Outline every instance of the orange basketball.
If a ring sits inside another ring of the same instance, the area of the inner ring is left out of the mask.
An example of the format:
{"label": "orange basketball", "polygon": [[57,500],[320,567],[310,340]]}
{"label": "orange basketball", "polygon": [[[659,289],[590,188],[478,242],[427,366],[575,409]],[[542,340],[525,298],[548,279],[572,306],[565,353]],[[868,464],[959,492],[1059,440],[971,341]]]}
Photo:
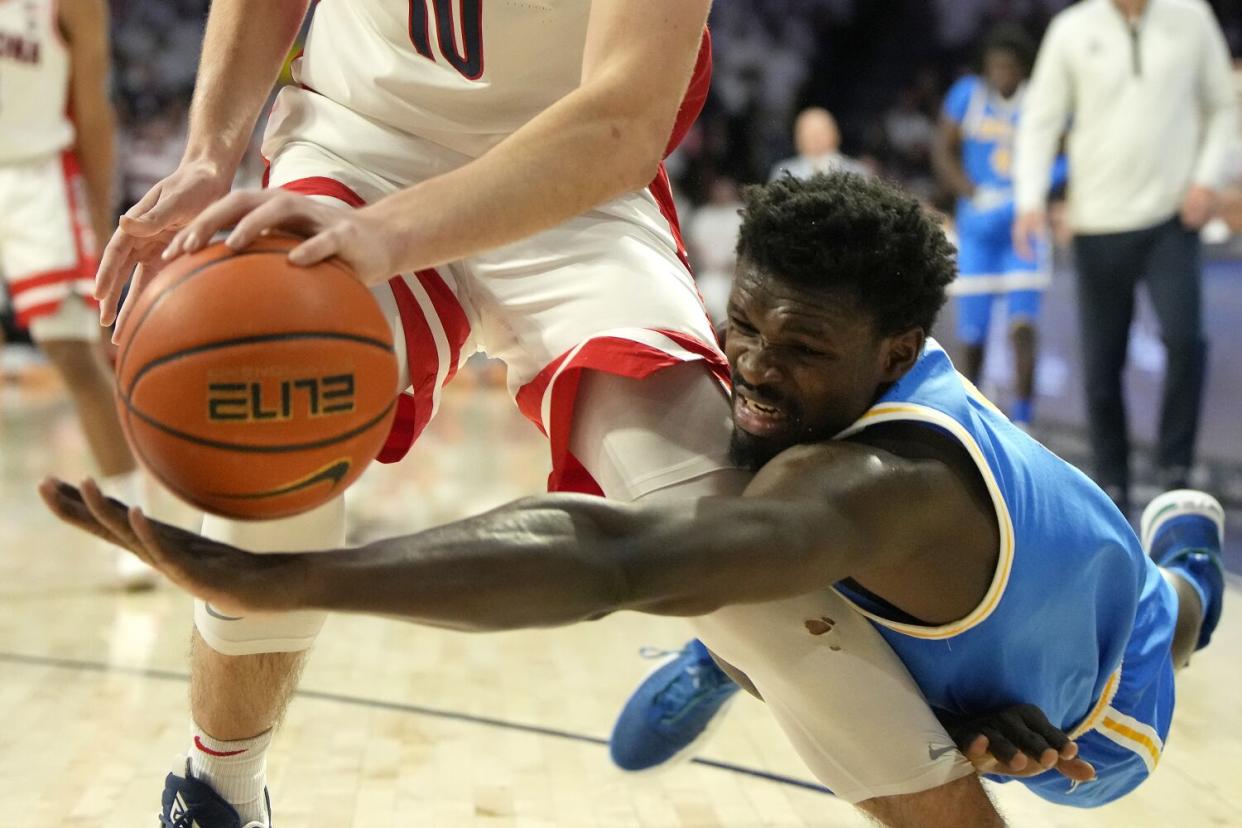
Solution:
{"label": "orange basketball", "polygon": [[338,261],[301,269],[288,263],[286,254],[300,239],[267,235],[239,253],[219,243],[173,261],[138,298],[122,332],[117,368],[119,414],[128,440],[143,464],[174,493],[204,510],[231,518],[268,519],[298,514],[326,502],[353,482],[380,450],[395,414],[398,374],[391,330],[370,292]]}

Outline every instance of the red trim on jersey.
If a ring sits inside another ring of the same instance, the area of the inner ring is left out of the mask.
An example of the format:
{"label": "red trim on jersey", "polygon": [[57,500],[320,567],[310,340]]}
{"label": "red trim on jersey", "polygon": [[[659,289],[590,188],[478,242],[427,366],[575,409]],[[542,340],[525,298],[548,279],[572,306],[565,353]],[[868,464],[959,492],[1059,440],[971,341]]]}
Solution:
{"label": "red trim on jersey", "polygon": [[674,126],[665,153],[666,157],[680,145],[701,113],[709,94],[713,65],[712,42],[709,30],[705,27],[691,80],[678,111]]}
{"label": "red trim on jersey", "polygon": [[675,241],[678,258],[689,272],[693,273],[688,253],[681,230],[670,181],[663,163],[661,163],[656,177],[651,183],[648,188],[657,203],[661,213],[669,225],[670,231]]}
{"label": "red trim on jersey", "polygon": [[327,196],[335,198],[351,207],[357,208],[365,205],[366,201],[349,187],[334,179],[321,176],[312,176],[291,181],[281,185],[281,189],[310,196]]}
{"label": "red trim on jersey", "polygon": [[[603,494],[598,485],[568,448],[572,425],[572,418],[582,371],[593,370],[634,379],[643,379],[661,370],[690,361],[646,344],[619,337],[605,336],[589,340],[575,353],[568,365],[569,353],[563,354],[543,369],[533,380],[518,391],[516,401],[522,414],[548,436],[552,455],[552,470],[548,482],[548,491],[569,491],[592,494]],[[719,382],[727,385],[728,371],[726,360],[717,348],[680,332],[658,330],[678,345],[696,356]],[[543,423],[542,412],[544,400],[548,393],[552,394],[549,406],[549,423]]]}

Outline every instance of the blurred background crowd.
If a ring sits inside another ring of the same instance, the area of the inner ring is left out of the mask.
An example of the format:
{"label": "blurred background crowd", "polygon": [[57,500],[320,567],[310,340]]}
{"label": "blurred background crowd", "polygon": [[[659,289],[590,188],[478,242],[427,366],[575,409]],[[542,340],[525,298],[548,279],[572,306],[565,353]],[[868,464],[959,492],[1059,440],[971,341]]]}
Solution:
{"label": "blurred background crowd", "polygon": [[[982,40],[998,24],[1016,24],[1038,44],[1050,20],[1069,0],[715,0],[711,15],[715,62],[712,93],[698,124],[668,162],[687,240],[708,306],[719,319],[728,290],[741,187],[794,169],[801,157],[835,154],[839,166],[896,180],[943,216],[952,235],[953,194],[933,171],[933,150],[946,92],[963,74],[978,72]],[[208,0],[112,0],[115,99],[120,119],[119,190],[122,210],[174,167],[180,155]],[[1213,344],[1194,483],[1211,486],[1232,502],[1242,503],[1242,433],[1227,403],[1242,396],[1242,370],[1231,357],[1242,343],[1242,242],[1242,156],[1231,161],[1238,194],[1222,196],[1215,219],[1204,229],[1206,332]],[[1039,407],[1036,433],[1070,458],[1085,462],[1087,452],[1072,268],[1062,227],[1055,258],[1057,275],[1046,297],[1035,394],[1056,403]],[[1151,312],[1141,303],[1131,337],[1127,394],[1132,400],[1131,426],[1140,444],[1152,439],[1164,355]],[[1242,1],[1210,0],[1233,56],[1242,56]],[[1013,381],[1013,366],[1001,347],[980,378],[985,391],[1004,396]],[[256,185],[263,170],[256,146],[240,176],[240,184]],[[951,307],[936,334],[954,350]],[[1242,62],[1235,62],[1238,90],[1242,94]],[[1053,205],[1054,230],[1061,228]],[[1145,480],[1141,460],[1136,477]]]}

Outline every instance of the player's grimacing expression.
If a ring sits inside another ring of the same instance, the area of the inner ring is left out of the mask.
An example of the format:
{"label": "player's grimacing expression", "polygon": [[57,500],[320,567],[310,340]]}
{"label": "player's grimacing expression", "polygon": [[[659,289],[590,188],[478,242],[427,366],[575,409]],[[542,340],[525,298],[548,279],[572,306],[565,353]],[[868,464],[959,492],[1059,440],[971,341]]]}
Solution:
{"label": "player's grimacing expression", "polygon": [[881,336],[873,320],[853,298],[838,291],[808,289],[762,272],[744,260],[739,263],[730,300],[726,347],[733,383],[731,457],[737,465],[756,470],[791,445],[828,440],[850,425],[870,407],[888,385],[900,378],[916,360],[925,336],[919,328],[891,336]]}

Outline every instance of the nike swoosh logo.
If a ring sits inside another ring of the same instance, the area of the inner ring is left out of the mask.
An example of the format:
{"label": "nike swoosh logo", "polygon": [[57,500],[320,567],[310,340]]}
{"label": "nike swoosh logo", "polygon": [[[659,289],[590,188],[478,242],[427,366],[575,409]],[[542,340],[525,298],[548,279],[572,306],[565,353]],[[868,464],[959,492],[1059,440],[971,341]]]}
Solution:
{"label": "nike swoosh logo", "polygon": [[211,616],[220,620],[229,621],[233,621],[242,620],[243,617],[236,617],[224,615],[213,608],[210,603],[205,603],[205,611]]}
{"label": "nike swoosh logo", "polygon": [[339,485],[350,470],[351,464],[350,459],[342,459],[333,462],[303,478],[285,486],[263,492],[241,494],[215,493],[211,496],[239,500],[251,500],[269,498],[292,493],[312,486],[322,482],[331,482],[333,490]]}
{"label": "nike swoosh logo", "polygon": [[949,753],[958,750],[955,746],[936,748],[930,744],[928,750],[929,759],[935,760]]}

